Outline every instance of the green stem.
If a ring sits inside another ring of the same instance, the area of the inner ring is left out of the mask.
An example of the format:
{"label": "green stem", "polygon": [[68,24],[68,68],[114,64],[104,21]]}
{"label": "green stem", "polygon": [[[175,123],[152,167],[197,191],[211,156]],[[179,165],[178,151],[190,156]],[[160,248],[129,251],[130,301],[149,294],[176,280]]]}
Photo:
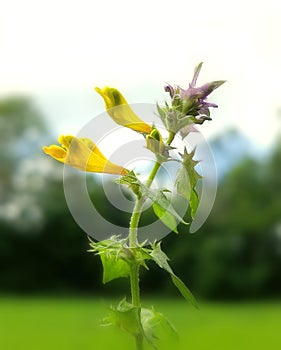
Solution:
{"label": "green stem", "polygon": [[[129,243],[130,247],[138,245],[137,232],[139,220],[142,212],[142,208],[146,198],[142,197],[137,199],[131,218],[130,222],[129,235]],[[146,182],[146,187],[150,187],[162,163],[158,161],[156,162],[155,162],[154,166]]]}
{"label": "green stem", "polygon": [[[129,247],[135,247],[139,245],[137,234],[138,226],[144,203],[146,199],[145,196],[137,199],[131,218],[130,222],[129,235]],[[132,305],[140,309],[141,307],[140,297],[139,278],[139,272],[140,266],[137,261],[133,264],[131,264],[130,278]],[[146,187],[150,187],[153,182],[158,171],[161,166],[162,162],[158,160],[156,161],[152,170],[146,182]],[[143,350],[143,336],[140,332],[136,337],[136,350]],[[169,137],[167,141],[167,145],[171,144],[175,136],[176,135],[170,131]]]}
{"label": "green stem", "polygon": [[136,349],[139,350],[143,350],[143,336],[142,334],[138,334],[140,335],[136,336]]}
{"label": "green stem", "polygon": [[158,161],[156,162],[155,162],[154,166],[146,182],[146,187],[150,187],[158,171],[162,163],[163,162]]}
{"label": "green stem", "polygon": [[[130,275],[131,291],[132,301],[132,305],[139,309],[139,321],[141,324],[141,314],[140,316],[141,310],[140,294],[139,281],[139,270],[140,266],[138,262],[135,262],[135,264],[131,264]],[[136,344],[136,349],[139,350],[143,350],[143,335],[140,329],[140,332],[135,336]]]}
{"label": "green stem", "polygon": [[170,132],[169,135],[167,142],[167,146],[168,144],[170,146],[175,136],[175,133],[174,132]]}
{"label": "green stem", "polygon": [[142,208],[144,202],[144,198],[143,197],[139,199],[137,199],[131,218],[130,222],[129,237],[129,246],[132,247],[136,246],[138,245],[137,234],[137,230],[140,217]]}
{"label": "green stem", "polygon": [[139,279],[139,264],[133,264],[135,265],[131,265],[131,288],[132,304],[137,307],[140,307],[140,298]]}

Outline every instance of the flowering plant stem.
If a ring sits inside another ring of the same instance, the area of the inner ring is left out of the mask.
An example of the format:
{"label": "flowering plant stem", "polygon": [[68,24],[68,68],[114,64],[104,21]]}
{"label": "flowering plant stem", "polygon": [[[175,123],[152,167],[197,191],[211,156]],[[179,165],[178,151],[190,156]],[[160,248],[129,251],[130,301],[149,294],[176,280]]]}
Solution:
{"label": "flowering plant stem", "polygon": [[200,63],[195,69],[192,81],[186,90],[177,85],[173,87],[169,83],[164,90],[169,93],[171,100],[161,107],[157,104],[158,115],[169,134],[165,141],[154,124],[149,125],[138,117],[130,107],[122,94],[115,88],[108,87],[95,89],[103,98],[109,115],[117,124],[140,133],[144,136],[147,149],[155,155],[156,159],[150,174],[145,182],[140,181],[134,172],[108,160],[91,139],[83,137],[79,138],[71,135],[61,135],[58,140],[61,145],[52,145],[43,147],[44,152],[58,161],[87,172],[115,174],[120,176],[116,183],[127,186],[136,196],[136,201],[130,221],[128,237],[122,238],[114,235],[107,239],[95,242],[90,240],[90,251],[100,256],[103,267],[103,284],[118,278],[130,278],[131,303],[127,302],[125,297],[116,307],[111,307],[109,316],[102,320],[104,325],[114,325],[125,330],[134,336],[137,350],[143,350],[145,342],[157,350],[159,341],[168,336],[174,337],[176,333],[175,329],[164,316],[153,308],[144,308],[141,304],[139,280],[140,267],[148,268],[146,261],[151,261],[168,274],[173,284],[187,301],[197,308],[196,300],[187,286],[174,272],[169,264],[169,257],[161,250],[161,241],[156,242],[141,241],[138,231],[139,223],[144,205],[147,199],[151,200],[154,213],[171,232],[178,233],[177,227],[179,223],[188,225],[171,205],[172,196],[166,195],[169,189],[150,189],[163,162],[176,161],[179,167],[173,187],[176,191],[176,196],[181,196],[189,203],[191,219],[194,219],[199,203],[199,197],[196,191],[196,184],[202,178],[195,168],[198,162],[193,159],[195,149],[189,153],[186,146],[181,154],[179,150],[176,158],[169,151],[178,149],[171,146],[177,132],[183,139],[194,130],[193,124],[203,124],[206,120],[210,120],[210,108],[218,105],[206,101],[207,97],[217,88],[225,82],[221,80],[208,83],[196,88],[196,82],[203,63]]}
{"label": "flowering plant stem", "polygon": [[[135,247],[139,245],[137,234],[138,227],[139,221],[146,198],[147,197],[143,196],[137,199],[131,218],[130,222],[129,233],[129,243],[130,247]],[[131,297],[132,305],[137,308],[141,307],[140,295],[139,280],[139,271],[140,265],[136,261],[136,264],[132,264],[130,270],[130,275]],[[152,170],[146,182],[146,187],[150,187],[152,184],[158,171],[161,166],[162,162],[159,160],[156,161]],[[143,350],[143,335],[139,333],[136,337],[136,346],[137,350]],[[170,132],[167,142],[167,146],[170,146],[175,136],[174,132]]]}

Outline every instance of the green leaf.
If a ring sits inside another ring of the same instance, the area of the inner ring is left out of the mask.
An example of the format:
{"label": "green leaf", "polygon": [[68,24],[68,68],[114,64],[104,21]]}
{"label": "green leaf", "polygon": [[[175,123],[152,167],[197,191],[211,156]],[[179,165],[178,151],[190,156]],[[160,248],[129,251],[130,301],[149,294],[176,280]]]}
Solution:
{"label": "green leaf", "polygon": [[91,248],[88,252],[93,252],[100,255],[103,267],[103,284],[115,279],[122,277],[128,277],[130,274],[130,263],[134,258],[134,254],[132,250],[128,248],[127,243],[127,239],[119,239],[118,236],[112,236],[111,238],[103,241],[98,242],[94,242],[90,240],[90,244]]}
{"label": "green leaf", "polygon": [[159,116],[162,122],[166,128],[167,130],[168,128],[166,117],[166,110],[167,106],[163,108],[161,108],[158,104],[157,102],[156,106],[159,114]]}
{"label": "green leaf", "polygon": [[115,326],[126,331],[135,337],[138,337],[141,333],[148,343],[156,350],[161,343],[163,344],[171,340],[178,340],[177,332],[167,319],[160,313],[155,311],[153,308],[151,309],[136,307],[126,301],[124,298],[116,307],[111,307],[109,315],[102,320],[101,325],[106,326]]}
{"label": "green leaf", "polygon": [[100,254],[101,259],[103,267],[103,282],[104,284],[112,280],[123,277],[129,277],[130,275],[130,267],[127,261],[122,258],[119,255],[119,258],[116,254],[108,253],[105,252]]}
{"label": "green leaf", "polygon": [[169,258],[167,256],[161,249],[160,243],[157,244],[152,246],[152,250],[150,254],[150,255],[154,261],[158,266],[166,271],[170,274],[172,281],[184,298],[197,308],[198,308],[198,306],[195,298],[191,292],[182,280],[181,280],[175,275],[170,266],[168,263]]}
{"label": "green leaf", "polygon": [[150,255],[156,264],[161,268],[165,270],[170,274],[173,274],[173,272],[171,268],[168,263],[169,258],[167,256],[162,250],[161,248],[161,244],[159,243],[155,244],[157,245],[152,245],[152,250],[150,254]]}
{"label": "green leaf", "polygon": [[128,186],[138,197],[142,195],[141,194],[140,189],[141,189],[139,181],[133,171],[130,171],[129,173],[115,180],[116,183]]}
{"label": "green leaf", "polygon": [[176,276],[177,275],[171,274],[171,277],[174,284],[180,292],[184,298],[188,301],[190,301],[191,304],[197,308],[199,307],[195,298],[191,292],[181,279]]}
{"label": "green leaf", "polygon": [[198,180],[202,178],[195,169],[195,167],[198,163],[198,161],[194,161],[193,158],[195,151],[194,149],[190,154],[187,151],[185,147],[184,154],[180,155],[182,156],[182,167],[179,169],[176,180],[177,193],[187,199],[189,203],[191,210],[191,214],[192,218],[194,218],[199,202],[198,195],[197,195],[195,187],[198,181]]}
{"label": "green leaf", "polygon": [[143,333],[140,317],[140,312],[141,312],[140,308],[136,307],[129,303],[128,304],[124,298],[116,307],[111,307],[111,311],[108,317],[103,319],[103,325],[112,325],[125,330],[131,334],[135,337]]}
{"label": "green leaf", "polygon": [[195,215],[199,204],[199,200],[197,192],[196,193],[195,189],[192,189],[190,196],[190,200],[191,214],[191,215],[193,219]]}
{"label": "green leaf", "polygon": [[176,180],[177,192],[180,195],[189,200],[192,188],[191,181],[190,183],[190,178],[188,172],[184,166],[183,166],[179,169]]}
{"label": "green leaf", "polygon": [[163,223],[169,228],[176,233],[178,233],[177,228],[177,222],[173,214],[170,213],[162,207],[156,202],[153,203],[153,208],[154,212]]}
{"label": "green leaf", "polygon": [[177,333],[175,329],[165,317],[161,313],[157,312],[153,309],[141,308],[141,318],[142,328],[146,339],[156,350],[160,340],[162,343],[172,340],[178,340]]}
{"label": "green leaf", "polygon": [[137,264],[144,267],[148,270],[145,260],[151,259],[149,249],[142,246],[146,244],[144,241],[143,244],[135,247],[128,247],[128,238],[121,239],[117,236],[112,236],[111,238],[103,241],[97,242],[93,242],[90,238],[90,244],[91,248],[88,252],[93,252],[101,257],[103,268],[103,284],[115,279],[122,277],[130,277],[131,264]]}
{"label": "green leaf", "polygon": [[163,223],[173,231],[176,232],[177,221],[182,223],[187,224],[178,214],[172,206],[170,200],[165,196],[164,191],[159,190],[155,191],[152,190],[143,185],[141,185],[143,194],[149,198],[153,203],[153,208],[156,215],[161,219]]}

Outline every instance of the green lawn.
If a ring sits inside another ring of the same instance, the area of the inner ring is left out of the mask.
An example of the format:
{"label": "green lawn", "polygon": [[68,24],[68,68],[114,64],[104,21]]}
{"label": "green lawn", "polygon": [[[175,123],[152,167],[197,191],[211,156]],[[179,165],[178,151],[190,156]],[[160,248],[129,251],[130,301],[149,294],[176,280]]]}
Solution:
{"label": "green lawn", "polygon": [[[134,350],[134,342],[125,332],[109,327],[98,327],[98,322],[107,312],[108,301],[99,298],[95,299],[55,299],[39,298],[35,299],[21,298],[0,298],[0,350],[7,350],[106,350],[111,349]],[[165,349],[220,350],[250,350],[279,349],[281,342],[281,302],[245,303],[200,303],[200,311],[194,309],[183,301],[164,300],[158,301],[152,299],[146,301],[144,306],[149,306],[153,303],[156,309],[165,314],[177,329],[180,335],[180,343],[176,345],[165,346]]]}

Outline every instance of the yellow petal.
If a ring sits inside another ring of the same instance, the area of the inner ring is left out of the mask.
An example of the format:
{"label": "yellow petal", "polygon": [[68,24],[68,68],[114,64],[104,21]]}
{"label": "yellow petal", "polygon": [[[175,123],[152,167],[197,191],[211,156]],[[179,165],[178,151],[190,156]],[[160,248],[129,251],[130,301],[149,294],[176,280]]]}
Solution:
{"label": "yellow petal", "polygon": [[103,97],[107,111],[111,118],[118,124],[132,129],[139,132],[147,134],[152,130],[151,126],[147,124],[136,115],[131,108],[124,97],[117,89],[109,87],[105,87],[101,89],[97,87],[94,89]]}
{"label": "yellow petal", "polygon": [[74,137],[75,136],[69,135],[61,135],[60,137],[59,135],[58,141],[62,146],[62,147],[66,149],[66,150],[69,149],[71,143]]}
{"label": "yellow petal", "polygon": [[48,147],[46,146],[43,147],[44,152],[52,157],[57,160],[63,163],[65,162],[66,156],[66,150],[59,146],[55,145],[52,145]]}
{"label": "yellow petal", "polygon": [[99,155],[104,158],[106,159],[105,157],[99,149],[94,143],[91,139],[87,138],[79,138],[80,141],[88,148],[92,151],[96,153],[95,154]]}
{"label": "yellow petal", "polygon": [[129,171],[122,167],[109,161],[102,153],[98,148],[90,139],[86,138],[77,138],[73,136],[69,135],[62,135],[59,137],[59,141],[62,145],[62,147],[56,145],[52,145],[48,147],[43,147],[44,152],[59,161],[79,169],[80,170],[88,172],[92,172],[107,173],[121,175],[127,174]]}

